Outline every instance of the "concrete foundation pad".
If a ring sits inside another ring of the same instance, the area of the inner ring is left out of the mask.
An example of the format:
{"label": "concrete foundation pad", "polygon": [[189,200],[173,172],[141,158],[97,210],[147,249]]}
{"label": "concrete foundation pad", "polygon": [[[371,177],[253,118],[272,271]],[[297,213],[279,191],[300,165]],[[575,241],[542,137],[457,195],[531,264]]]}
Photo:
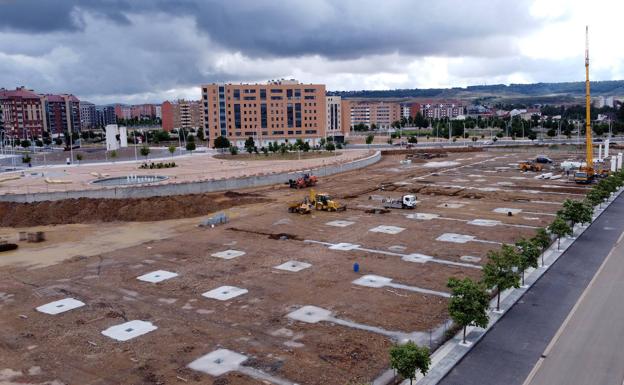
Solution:
{"label": "concrete foundation pad", "polygon": [[439,241],[457,243],[466,243],[470,241],[474,240],[474,236],[460,234],[450,233],[445,233],[436,238],[437,241]]}
{"label": "concrete foundation pad", "polygon": [[56,301],[37,307],[36,310],[42,313],[53,315],[59,314],[64,312],[78,308],[86,305],[82,302],[73,298],[66,298],[61,300]]}
{"label": "concrete foundation pad", "polygon": [[406,255],[401,258],[403,261],[419,263],[425,263],[429,260],[433,259],[433,257],[431,256],[426,255],[417,253],[413,253],[413,254]]}
{"label": "concrete foundation pad", "polygon": [[328,310],[319,307],[308,305],[299,309],[288,314],[287,317],[298,321],[309,323],[316,323],[322,321],[326,321],[332,318],[332,313]]}
{"label": "concrete foundation pad", "polygon": [[481,257],[471,256],[466,255],[468,256],[462,256],[459,258],[463,261],[467,262],[476,263],[481,261]]}
{"label": "concrete foundation pad", "polygon": [[476,219],[466,222],[471,225],[482,226],[489,227],[493,227],[501,224],[501,222],[497,220],[479,219]]}
{"label": "concrete foundation pad", "polygon": [[223,251],[211,254],[211,256],[223,259],[231,259],[239,257],[245,255],[245,252],[236,250],[227,250]]}
{"label": "concrete foundation pad", "polygon": [[386,286],[393,281],[392,279],[380,276],[374,275],[365,275],[351,282],[357,285],[375,288],[380,288]]}
{"label": "concrete foundation pad", "polygon": [[307,268],[311,267],[312,265],[308,263],[292,260],[287,262],[280,265],[273,267],[276,269],[288,271],[293,272],[298,272]]}
{"label": "concrete foundation pad", "polygon": [[333,250],[348,251],[353,250],[359,248],[360,245],[348,243],[339,243],[329,247],[329,249]]}
{"label": "concrete foundation pad", "polygon": [[173,278],[179,275],[176,273],[162,270],[158,270],[143,275],[136,278],[139,280],[147,282],[156,283]]}
{"label": "concrete foundation pad", "polygon": [[202,294],[203,297],[225,301],[231,299],[244,294],[248,293],[247,289],[231,286],[222,286]]}
{"label": "concrete foundation pad", "polygon": [[405,228],[394,226],[385,225],[381,225],[374,228],[369,229],[370,232],[374,232],[390,234],[394,235],[399,233],[405,230]]}
{"label": "concrete foundation pad", "polygon": [[343,220],[334,220],[336,221],[331,221],[326,223],[326,225],[330,226],[339,227],[346,227],[354,224],[355,222]]}
{"label": "concrete foundation pad", "polygon": [[247,356],[235,352],[227,349],[218,349],[195,360],[188,365],[189,368],[198,371],[217,377],[229,372],[237,370],[243,362],[247,361]]}
{"label": "concrete foundation pad", "polygon": [[114,339],[118,341],[126,341],[148,333],[157,329],[157,327],[150,322],[146,321],[138,320],[134,320],[121,324],[112,326],[105,330],[100,333],[110,338]]}
{"label": "concrete foundation pad", "polygon": [[465,347],[470,347],[474,344],[473,343],[469,341],[463,342],[464,341],[460,342],[459,343],[458,345]]}
{"label": "concrete foundation pad", "polygon": [[506,214],[510,212],[515,215],[523,211],[521,210],[523,209],[511,208],[507,208],[504,207],[500,208],[496,208],[492,211],[498,213]]}
{"label": "concrete foundation pad", "polygon": [[438,218],[439,216],[438,214],[428,213],[411,213],[413,214],[408,214],[407,213],[406,218],[410,219],[421,220],[430,220]]}

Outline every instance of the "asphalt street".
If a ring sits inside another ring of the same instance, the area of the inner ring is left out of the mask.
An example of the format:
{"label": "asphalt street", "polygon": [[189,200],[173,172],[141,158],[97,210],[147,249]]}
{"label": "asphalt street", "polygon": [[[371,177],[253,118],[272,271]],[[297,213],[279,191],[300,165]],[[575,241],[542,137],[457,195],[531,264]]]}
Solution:
{"label": "asphalt street", "polygon": [[[620,196],[579,238],[478,343],[472,350],[440,383],[444,385],[522,385],[596,273],[624,230],[624,196]],[[617,301],[617,295],[623,292],[616,282],[605,284],[600,276],[593,287],[607,297],[589,305],[605,311],[581,322],[582,326],[578,331],[569,329],[562,333],[560,343],[570,345],[553,347],[553,369],[544,364],[544,381],[538,384],[602,384],[609,384],[613,382],[587,381],[577,382],[573,374],[561,381],[557,377],[557,370],[564,370],[564,364],[581,372],[585,370],[595,372],[607,371],[610,378],[616,378],[622,371],[623,347],[621,337],[613,337],[611,331],[616,330],[624,316],[624,305],[615,306],[601,301]],[[584,361],[576,351],[583,343],[591,346],[583,346],[582,357],[600,352],[601,356]],[[616,340],[602,348],[591,345],[612,337]],[[618,265],[611,274],[620,274],[618,279],[622,281],[624,268]],[[600,332],[600,325],[609,322],[613,323],[610,329]],[[576,340],[573,334],[581,330],[584,334]],[[602,316],[611,320],[600,320],[600,324],[592,324]],[[602,357],[612,355],[617,364]],[[615,255],[611,258],[624,265],[623,261]],[[568,352],[561,351],[568,346],[572,346]],[[563,357],[556,361],[558,354]],[[585,297],[594,299],[594,295]]]}
{"label": "asphalt street", "polygon": [[544,358],[539,360],[526,384],[535,385],[579,385],[583,384],[622,385],[624,378],[624,336],[622,319],[624,319],[624,302],[621,297],[624,292],[624,243],[620,240],[582,296],[568,318],[547,349]]}

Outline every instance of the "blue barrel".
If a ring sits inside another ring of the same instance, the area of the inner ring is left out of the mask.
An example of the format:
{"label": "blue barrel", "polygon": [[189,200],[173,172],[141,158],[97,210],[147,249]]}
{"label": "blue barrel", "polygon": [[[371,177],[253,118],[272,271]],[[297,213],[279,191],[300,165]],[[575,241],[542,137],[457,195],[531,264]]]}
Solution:
{"label": "blue barrel", "polygon": [[354,263],[353,267],[353,271],[357,273],[358,271],[359,273],[359,267],[360,267],[358,263],[356,263],[358,262]]}

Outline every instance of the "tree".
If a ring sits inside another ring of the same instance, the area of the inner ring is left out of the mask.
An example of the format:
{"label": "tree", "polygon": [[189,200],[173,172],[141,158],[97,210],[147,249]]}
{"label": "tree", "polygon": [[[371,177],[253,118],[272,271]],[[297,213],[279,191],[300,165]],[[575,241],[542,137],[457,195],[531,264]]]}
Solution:
{"label": "tree", "polygon": [[205,134],[203,128],[199,128],[197,132],[197,136],[198,140],[202,141],[205,140]]}
{"label": "tree", "polygon": [[218,136],[218,137],[214,139],[214,147],[221,150],[232,147],[231,146],[230,142],[226,137],[222,136]]}
{"label": "tree", "polygon": [[147,145],[144,146],[140,148],[140,154],[146,158],[146,160],[151,151]]}
{"label": "tree", "polygon": [[525,279],[525,270],[530,267],[537,268],[538,266],[538,261],[540,254],[540,250],[539,246],[532,241],[522,238],[519,240],[515,244],[519,251],[518,256],[518,267],[521,272],[521,283],[524,287]]}
{"label": "tree", "polygon": [[230,146],[229,148],[231,155],[237,155],[238,153],[238,147],[234,146]]}
{"label": "tree", "polygon": [[76,158],[79,164],[81,163],[79,162],[83,160],[83,157],[82,153],[77,153],[76,156]]}
{"label": "tree", "polygon": [[61,138],[59,137],[58,137],[54,139],[54,143],[58,146],[62,145],[63,142]]}
{"label": "tree", "polygon": [[566,199],[563,203],[563,208],[556,213],[563,219],[570,222],[573,229],[576,223],[586,223],[591,222],[592,218],[593,210],[590,206],[585,203],[581,201]]}
{"label": "tree", "polygon": [[304,142],[303,145],[302,150],[305,152],[309,152],[311,148],[309,143],[308,142]]}
{"label": "tree", "polygon": [[31,144],[30,140],[25,139],[20,142],[21,147],[25,148],[25,149],[31,146]]}
{"label": "tree", "polygon": [[370,144],[372,144],[374,140],[374,135],[372,134],[370,134],[366,136],[366,144],[370,146]]}
{"label": "tree", "polygon": [[325,147],[326,150],[331,152],[335,150],[335,145],[332,143],[327,143]]}
{"label": "tree", "polygon": [[192,156],[192,150],[193,152],[196,148],[196,143],[193,141],[188,141],[185,148],[187,148],[185,149],[191,153]]}
{"label": "tree", "polygon": [[489,304],[488,294],[482,284],[467,278],[460,280],[456,278],[449,278],[447,285],[452,291],[448,306],[449,313],[454,322],[463,328],[463,343],[466,343],[466,327],[472,325],[482,327],[486,327],[488,323],[488,318],[487,311]]}
{"label": "tree", "polygon": [[[265,156],[268,156],[268,150],[267,148],[263,146],[261,149],[261,150]],[[270,146],[270,143],[269,144]]]}
{"label": "tree", "polygon": [[39,139],[36,139],[35,141],[35,145],[38,147],[43,147],[43,141]]}
{"label": "tree", "polygon": [[504,244],[499,251],[492,250],[488,252],[489,262],[483,267],[483,281],[488,288],[497,288],[497,306],[496,310],[500,311],[500,296],[501,292],[510,288],[519,287],[520,278],[520,274],[518,270],[518,265],[519,257],[517,252],[514,247]]}
{"label": "tree", "polygon": [[408,137],[408,143],[415,144],[419,143],[418,142],[418,140],[416,136],[412,135]]}
{"label": "tree", "polygon": [[176,150],[176,147],[174,145],[170,145],[169,147],[168,145],[168,151],[170,152],[172,159],[173,157],[173,156]]}
{"label": "tree", "polygon": [[255,147],[255,142],[253,138],[253,137],[249,136],[245,141],[244,146],[247,152],[250,154],[253,152],[253,148]]}
{"label": "tree", "polygon": [[118,154],[116,150],[112,150],[110,156],[111,156],[111,160],[112,158],[114,163],[114,159],[117,158]]}
{"label": "tree", "polygon": [[538,228],[536,231],[536,235],[531,239],[539,248],[541,252],[542,260],[542,266],[544,266],[544,253],[547,247],[551,244],[552,240],[546,229],[542,228]]}
{"label": "tree", "polygon": [[561,237],[572,234],[572,229],[563,218],[557,216],[553,222],[548,226],[548,230],[557,237],[558,246],[557,247],[558,251],[560,248],[560,241]]}
{"label": "tree", "polygon": [[390,360],[390,366],[394,369],[404,378],[409,379],[411,384],[416,375],[416,371],[419,370],[424,374],[428,372],[430,364],[431,363],[429,349],[426,347],[420,347],[413,342],[410,341],[402,345],[395,345],[389,350]]}

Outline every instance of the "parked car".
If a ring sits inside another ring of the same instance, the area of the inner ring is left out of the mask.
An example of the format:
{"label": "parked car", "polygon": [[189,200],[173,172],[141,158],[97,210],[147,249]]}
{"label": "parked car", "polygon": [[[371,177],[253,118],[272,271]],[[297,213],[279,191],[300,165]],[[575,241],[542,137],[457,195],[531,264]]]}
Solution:
{"label": "parked car", "polygon": [[539,163],[553,163],[552,159],[544,155],[538,155],[536,158],[536,162]]}

